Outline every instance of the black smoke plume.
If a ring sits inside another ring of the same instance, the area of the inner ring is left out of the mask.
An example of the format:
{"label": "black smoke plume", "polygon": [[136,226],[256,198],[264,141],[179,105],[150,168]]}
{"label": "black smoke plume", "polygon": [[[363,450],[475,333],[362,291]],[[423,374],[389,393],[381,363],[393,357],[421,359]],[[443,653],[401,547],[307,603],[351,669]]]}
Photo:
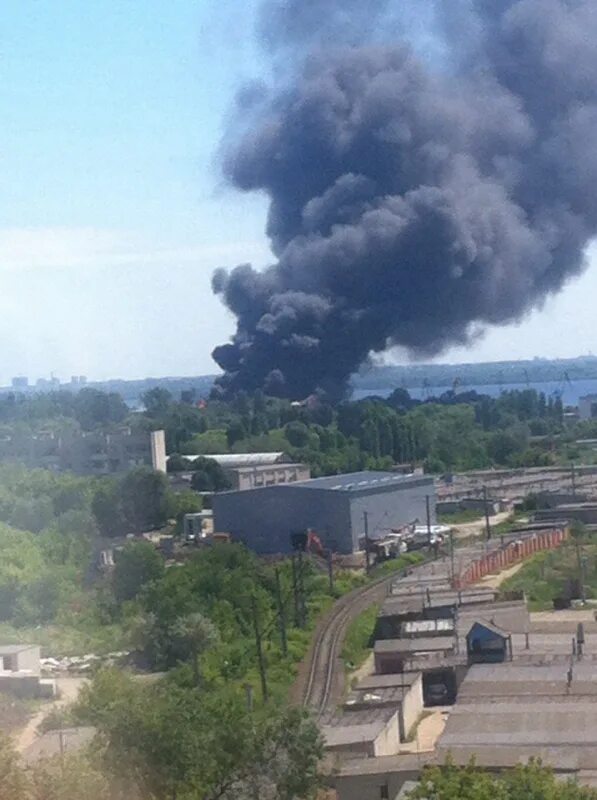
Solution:
{"label": "black smoke plume", "polygon": [[[214,288],[238,320],[233,342],[214,349],[214,357],[225,373],[220,382],[224,391],[259,388],[298,399],[319,388],[337,395],[367,356],[399,344],[416,357],[437,354],[450,345],[466,343],[484,327],[518,320],[583,268],[586,244],[597,231],[597,6],[594,0],[445,0],[434,5],[440,35],[442,58],[422,59],[407,42],[385,42],[376,25],[365,26],[360,12],[351,42],[348,10],[367,7],[366,3],[297,0],[284,4],[268,2],[270,43],[293,44],[296,69],[286,85],[262,96],[250,124],[228,152],[224,167],[229,180],[241,190],[265,192],[271,201],[267,229],[277,261],[261,273],[246,265],[214,275]],[[379,3],[374,8],[382,16],[392,10],[399,21],[399,4]],[[336,21],[341,44],[333,48]],[[323,11],[320,27],[314,9]],[[313,40],[320,28],[324,38]]]}

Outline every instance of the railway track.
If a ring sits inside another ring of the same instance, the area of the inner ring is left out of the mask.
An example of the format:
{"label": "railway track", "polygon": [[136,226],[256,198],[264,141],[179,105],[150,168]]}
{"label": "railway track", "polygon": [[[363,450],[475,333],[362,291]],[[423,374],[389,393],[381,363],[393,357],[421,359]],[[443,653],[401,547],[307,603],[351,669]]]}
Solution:
{"label": "railway track", "polygon": [[303,704],[311,708],[319,718],[328,709],[333,692],[335,679],[343,679],[343,671],[340,663],[340,656],[346,630],[350,622],[362,611],[374,603],[382,600],[392,582],[396,579],[396,575],[383,577],[340,598],[316,631],[311,651],[309,668],[302,696]]}
{"label": "railway track", "polygon": [[[344,689],[344,671],[341,659],[341,652],[347,628],[351,621],[372,604],[382,602],[387,595],[390,586],[402,577],[399,572],[380,578],[341,597],[335,604],[316,630],[310,652],[307,672],[300,694],[303,705],[309,707],[319,719],[338,703]],[[439,560],[430,559],[410,568],[409,574],[421,574],[433,570],[438,566],[448,575],[448,559],[443,553]],[[465,561],[473,556],[468,548],[463,548],[461,552]]]}

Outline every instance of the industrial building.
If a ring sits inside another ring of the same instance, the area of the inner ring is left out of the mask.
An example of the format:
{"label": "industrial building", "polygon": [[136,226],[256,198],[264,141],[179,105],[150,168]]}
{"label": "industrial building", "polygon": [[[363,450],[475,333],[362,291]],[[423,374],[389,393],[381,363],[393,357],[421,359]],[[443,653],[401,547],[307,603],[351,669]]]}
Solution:
{"label": "industrial building", "polygon": [[35,434],[16,433],[0,437],[0,462],[20,463],[30,468],[45,468],[56,472],[69,471],[82,475],[102,475],[123,472],[138,466],[148,466],[160,472],[166,472],[165,434],[163,430],[148,432],[133,432],[127,426],[108,433],[100,431],[82,432],[71,431],[60,433],[53,431],[43,431]]}
{"label": "industrial building", "polygon": [[435,524],[435,491],[433,478],[420,475],[401,475],[388,472],[367,471],[245,490],[220,493],[213,497],[214,530],[227,532],[260,554],[290,552],[292,536],[313,529],[325,547],[339,553],[352,553],[364,548],[367,535],[372,540],[383,538],[389,533],[417,523],[425,524],[428,512],[430,523]]}
{"label": "industrial building", "polygon": [[[310,469],[307,465],[293,462],[291,458],[283,452],[220,454],[196,455],[185,455],[186,460],[192,462],[200,458],[208,458],[219,464],[222,468],[230,482],[232,490],[241,491],[275,485],[282,483],[291,483],[307,480],[311,477]],[[192,477],[192,472],[177,474],[175,481],[182,485],[185,481],[190,484]]]}

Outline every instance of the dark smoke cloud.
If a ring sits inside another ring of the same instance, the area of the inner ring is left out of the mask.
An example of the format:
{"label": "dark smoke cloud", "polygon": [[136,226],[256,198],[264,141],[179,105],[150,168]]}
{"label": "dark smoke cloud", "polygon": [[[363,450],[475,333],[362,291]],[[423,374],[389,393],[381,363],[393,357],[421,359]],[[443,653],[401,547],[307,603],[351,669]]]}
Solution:
{"label": "dark smoke cloud", "polygon": [[[584,267],[584,247],[597,230],[597,47],[597,7],[594,0],[446,0],[437,6],[437,19],[450,58],[440,67],[423,63],[405,43],[316,48],[305,54],[290,84],[267,95],[256,120],[229,151],[224,168],[230,181],[243,191],[264,190],[271,200],[267,229],[277,261],[262,273],[246,265],[216,275],[213,286],[238,320],[232,343],[216,348],[214,358],[226,372],[220,383],[225,390],[264,388],[289,397],[302,397],[317,388],[340,394],[348,378],[370,354],[400,344],[416,357],[437,354],[450,345],[466,343],[480,327],[517,321]],[[313,18],[300,16],[301,7],[325,9],[329,25],[339,18],[332,10],[352,8],[353,3],[303,3],[287,3],[288,16],[272,16],[272,38],[292,35],[299,44]]]}
{"label": "dark smoke cloud", "polygon": [[264,0],[260,16],[259,32],[262,40],[270,49],[275,50],[285,47],[293,49],[307,45],[328,43],[336,46],[340,43],[356,44],[373,35],[378,28],[380,18],[389,6],[390,0],[319,0]]}

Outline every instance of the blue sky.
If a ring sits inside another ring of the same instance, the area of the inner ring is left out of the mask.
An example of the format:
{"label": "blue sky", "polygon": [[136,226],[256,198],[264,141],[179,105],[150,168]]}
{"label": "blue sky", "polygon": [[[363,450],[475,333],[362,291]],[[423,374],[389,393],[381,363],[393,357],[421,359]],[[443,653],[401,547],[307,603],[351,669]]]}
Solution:
{"label": "blue sky", "polygon": [[[232,333],[233,321],[209,289],[212,269],[249,260],[260,266],[268,262],[268,244],[263,232],[267,204],[261,196],[244,196],[224,185],[218,170],[218,149],[235,88],[264,69],[254,44],[252,4],[235,0],[143,0],[103,0],[94,4],[75,0],[4,0],[0,8],[0,257],[0,384],[19,373],[31,376],[86,374],[91,378],[197,374],[214,371],[209,351]],[[491,332],[471,348],[448,351],[443,360],[488,360],[538,355],[565,356],[587,352],[595,346],[593,301],[597,288],[597,275],[591,270],[521,325]]]}

